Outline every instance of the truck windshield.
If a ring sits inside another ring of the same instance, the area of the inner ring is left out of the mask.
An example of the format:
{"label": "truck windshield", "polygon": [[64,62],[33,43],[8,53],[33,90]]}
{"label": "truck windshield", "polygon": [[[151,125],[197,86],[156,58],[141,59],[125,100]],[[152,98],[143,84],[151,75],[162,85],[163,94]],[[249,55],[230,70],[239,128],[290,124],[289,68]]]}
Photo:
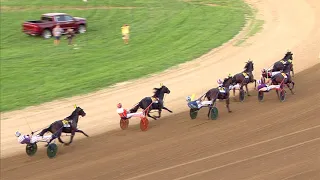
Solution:
{"label": "truck windshield", "polygon": [[52,17],[50,17],[42,16],[41,19],[43,21],[52,21]]}

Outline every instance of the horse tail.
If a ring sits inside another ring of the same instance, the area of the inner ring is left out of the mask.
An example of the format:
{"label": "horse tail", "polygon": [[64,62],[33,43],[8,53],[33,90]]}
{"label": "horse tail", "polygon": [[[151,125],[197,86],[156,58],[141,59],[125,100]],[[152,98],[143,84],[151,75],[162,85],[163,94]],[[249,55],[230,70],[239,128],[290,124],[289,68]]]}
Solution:
{"label": "horse tail", "polygon": [[43,129],[38,135],[42,136],[49,131],[51,132],[52,125],[53,123],[48,126],[48,127]]}
{"label": "horse tail", "polygon": [[133,113],[137,112],[137,111],[139,108],[141,104],[141,101],[135,105],[131,110],[130,108],[130,112]]}

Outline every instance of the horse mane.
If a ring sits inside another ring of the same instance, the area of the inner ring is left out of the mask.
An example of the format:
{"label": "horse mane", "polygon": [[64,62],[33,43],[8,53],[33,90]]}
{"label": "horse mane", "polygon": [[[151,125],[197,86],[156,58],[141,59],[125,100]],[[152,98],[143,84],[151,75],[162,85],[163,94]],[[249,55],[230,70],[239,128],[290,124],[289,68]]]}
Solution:
{"label": "horse mane", "polygon": [[242,72],[248,72],[249,64],[251,64],[252,65],[252,69],[253,71],[253,62],[252,61],[248,61],[247,63],[246,61],[246,65],[244,67],[245,70]]}
{"label": "horse mane", "polygon": [[[226,77],[228,78],[224,78],[223,85],[224,87],[225,85],[226,84],[228,80],[232,79],[232,77]],[[231,84],[231,83],[230,82],[230,84]]]}
{"label": "horse mane", "polygon": [[66,118],[69,119],[75,119],[73,118],[77,117],[78,114],[76,113],[79,113],[79,107],[77,107],[71,114],[71,115]]}
{"label": "horse mane", "polygon": [[159,88],[152,88],[155,90],[154,94],[154,98],[155,97],[159,96],[160,92],[162,88],[163,87]]}

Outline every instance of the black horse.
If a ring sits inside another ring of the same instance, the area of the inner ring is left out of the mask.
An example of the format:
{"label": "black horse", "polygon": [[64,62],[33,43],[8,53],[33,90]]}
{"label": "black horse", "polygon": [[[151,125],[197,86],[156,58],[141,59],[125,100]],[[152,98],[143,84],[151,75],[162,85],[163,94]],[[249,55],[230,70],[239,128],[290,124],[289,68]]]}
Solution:
{"label": "black horse", "polygon": [[[155,121],[158,117],[159,119],[161,116],[162,109],[164,109],[171,113],[173,112],[166,107],[165,108],[163,98],[164,100],[164,95],[165,93],[170,94],[170,90],[165,86],[163,85],[159,88],[154,88],[154,95],[151,97],[146,97],[141,100],[136,106],[131,109],[130,108],[130,113],[138,112],[136,111],[140,108],[147,111],[145,112],[148,115],[146,116],[153,118]],[[158,112],[159,116],[151,116],[150,113],[151,110],[158,110]],[[152,104],[149,108],[149,106],[152,102]]]}
{"label": "black horse", "polygon": [[229,88],[230,84],[231,86],[232,81],[232,77],[228,76],[230,77],[224,79],[222,86],[222,87],[213,88],[208,91],[207,92],[204,96],[204,100],[206,98],[210,101],[212,101],[212,103],[210,107],[209,106],[208,116],[209,118],[210,112],[215,103],[217,99],[222,100],[226,100],[226,106],[228,110],[229,113],[233,111],[230,110],[229,103],[230,105],[229,95],[230,97]]}
{"label": "black horse", "polygon": [[[291,75],[288,73],[289,74],[283,73],[277,73],[279,74],[275,74],[271,79],[273,85],[287,85],[287,86],[291,92],[293,94],[294,94],[293,89],[295,84],[292,79]],[[279,97],[278,89],[276,92],[278,96]],[[292,83],[292,87],[290,86]]]}
{"label": "black horse", "polygon": [[285,71],[290,74],[290,70],[292,72],[292,76],[294,76],[293,64],[292,63],[293,57],[293,53],[289,51],[288,51],[282,59],[274,63],[272,70],[272,72],[281,71]]}
{"label": "black horse", "polygon": [[[38,135],[42,136],[48,131],[52,133],[52,137],[50,141],[47,145],[52,141],[57,138],[58,138],[59,142],[65,144],[65,145],[69,145],[72,143],[74,136],[76,132],[79,132],[83,134],[88,137],[89,137],[86,133],[81,130],[80,131],[77,127],[79,116],[80,116],[84,117],[86,114],[82,108],[75,106],[76,107],[75,109],[70,116],[67,117],[63,120],[59,120],[52,123],[49,127],[42,130]],[[61,138],[60,135],[61,137],[62,132],[67,133],[71,133],[70,143],[64,143]]]}
{"label": "black horse", "polygon": [[[244,66],[244,71],[233,76],[232,80],[232,84],[234,85],[239,83],[240,85],[240,89],[243,90],[243,86],[247,87],[246,88],[247,95],[250,96],[247,85],[254,82],[256,88],[256,79],[254,79],[253,73],[252,73],[254,69],[254,64],[251,60],[247,61],[245,67]],[[235,89],[233,89],[233,94],[235,97]]]}

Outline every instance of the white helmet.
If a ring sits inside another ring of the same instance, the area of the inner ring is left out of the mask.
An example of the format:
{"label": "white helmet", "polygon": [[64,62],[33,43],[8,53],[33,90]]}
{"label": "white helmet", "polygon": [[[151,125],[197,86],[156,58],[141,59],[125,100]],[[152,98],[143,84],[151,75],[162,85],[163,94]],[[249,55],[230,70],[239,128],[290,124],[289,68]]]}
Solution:
{"label": "white helmet", "polygon": [[187,96],[186,99],[187,102],[190,102],[191,101],[191,97],[189,96]]}
{"label": "white helmet", "polygon": [[15,134],[16,137],[18,137],[22,134],[18,131],[16,131]]}
{"label": "white helmet", "polygon": [[222,84],[224,82],[220,79],[218,79],[217,82],[218,84]]}

